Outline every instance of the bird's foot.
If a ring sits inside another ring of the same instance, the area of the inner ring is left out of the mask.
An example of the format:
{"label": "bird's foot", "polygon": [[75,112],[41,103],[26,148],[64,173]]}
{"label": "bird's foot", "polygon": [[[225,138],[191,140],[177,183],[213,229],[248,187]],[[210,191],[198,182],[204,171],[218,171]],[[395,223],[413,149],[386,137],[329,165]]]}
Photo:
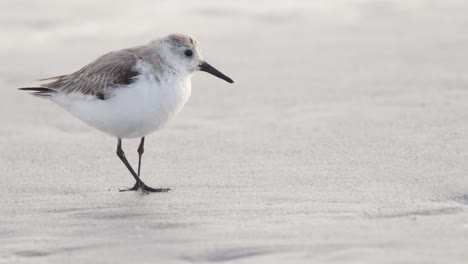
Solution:
{"label": "bird's foot", "polygon": [[131,188],[123,189],[122,187],[119,191],[121,192],[132,191],[137,191],[140,187],[140,186],[137,181],[134,186]]}
{"label": "bird's foot", "polygon": [[142,189],[143,193],[160,192],[167,192],[171,190],[170,188],[153,188],[148,186],[143,183],[141,187],[140,188]]}
{"label": "bird's foot", "polygon": [[121,189],[120,192],[131,191],[137,191],[141,188],[142,192],[148,194],[152,192],[166,192],[170,191],[170,188],[153,188],[148,186],[143,182],[139,182],[141,183],[136,182],[134,186],[132,188],[126,189]]}

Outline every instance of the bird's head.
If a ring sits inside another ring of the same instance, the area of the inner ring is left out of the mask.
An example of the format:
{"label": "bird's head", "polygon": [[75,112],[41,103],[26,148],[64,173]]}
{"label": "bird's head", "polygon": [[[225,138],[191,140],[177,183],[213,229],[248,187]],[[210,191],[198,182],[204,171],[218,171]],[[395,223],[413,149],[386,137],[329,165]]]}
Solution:
{"label": "bird's head", "polygon": [[165,37],[154,40],[151,44],[157,51],[159,55],[164,61],[169,66],[179,73],[187,74],[191,74],[197,71],[205,71],[230,83],[234,81],[207,63],[202,57],[198,41],[193,37],[180,34],[172,34]]}

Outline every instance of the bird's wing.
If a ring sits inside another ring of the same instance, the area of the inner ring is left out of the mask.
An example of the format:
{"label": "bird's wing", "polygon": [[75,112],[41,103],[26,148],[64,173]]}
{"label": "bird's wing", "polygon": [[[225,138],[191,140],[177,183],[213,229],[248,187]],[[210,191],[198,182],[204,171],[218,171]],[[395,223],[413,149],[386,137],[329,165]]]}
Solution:
{"label": "bird's wing", "polygon": [[119,86],[131,84],[140,73],[136,68],[136,64],[140,58],[133,50],[127,49],[105,54],[81,69],[71,74],[48,78],[42,80],[52,80],[51,82],[43,84],[40,86],[60,92],[68,94],[74,92],[78,92],[87,95],[92,95],[96,96],[100,99],[104,99],[107,92],[111,89]]}

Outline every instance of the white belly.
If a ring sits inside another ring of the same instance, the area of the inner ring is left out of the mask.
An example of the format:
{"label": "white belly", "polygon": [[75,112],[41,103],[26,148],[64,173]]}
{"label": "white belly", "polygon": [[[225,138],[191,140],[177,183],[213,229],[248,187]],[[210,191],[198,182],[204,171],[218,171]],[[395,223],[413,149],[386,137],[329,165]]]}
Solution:
{"label": "white belly", "polygon": [[110,98],[104,100],[100,100],[93,96],[84,96],[78,93],[64,94],[59,94],[52,96],[51,100],[62,106],[72,114],[86,123],[110,135],[121,138],[131,138],[142,137],[156,131],[161,128],[171,119],[177,115],[190,97],[191,89],[190,76],[184,82],[177,78],[162,83],[158,82],[151,77],[142,77],[128,87],[116,88]]}

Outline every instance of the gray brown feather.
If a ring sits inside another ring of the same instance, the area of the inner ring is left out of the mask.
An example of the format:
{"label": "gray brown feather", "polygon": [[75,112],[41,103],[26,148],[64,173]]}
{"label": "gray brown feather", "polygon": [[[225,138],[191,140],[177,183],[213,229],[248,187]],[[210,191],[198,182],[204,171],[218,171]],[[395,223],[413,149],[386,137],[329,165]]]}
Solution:
{"label": "gray brown feather", "polygon": [[105,54],[81,69],[71,74],[48,78],[42,80],[52,80],[54,81],[41,85],[42,87],[65,93],[79,92],[86,95],[92,95],[96,96],[100,99],[104,99],[107,92],[111,89],[116,87],[133,83],[140,73],[135,68],[136,64],[140,58],[135,51],[135,49],[126,49],[124,50],[116,51]]}

